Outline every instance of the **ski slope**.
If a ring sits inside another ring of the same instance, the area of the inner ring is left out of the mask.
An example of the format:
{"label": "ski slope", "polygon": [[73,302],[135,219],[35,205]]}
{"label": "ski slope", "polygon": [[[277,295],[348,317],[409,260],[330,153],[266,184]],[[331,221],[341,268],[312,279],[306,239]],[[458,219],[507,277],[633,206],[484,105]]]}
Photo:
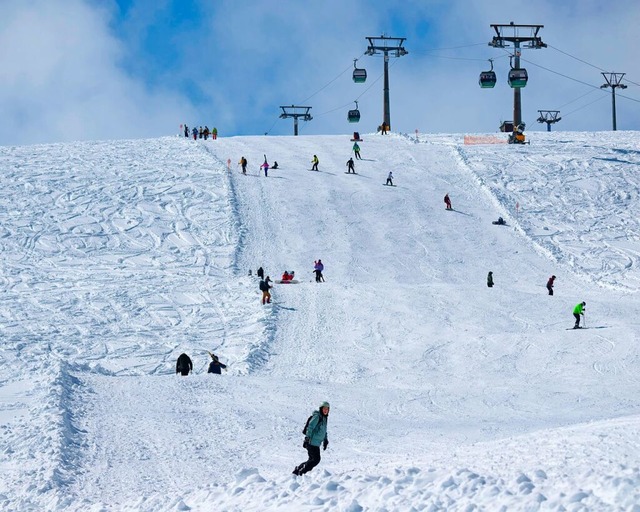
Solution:
{"label": "ski slope", "polygon": [[[634,510],[640,502],[640,360],[638,347],[640,256],[640,132],[534,133],[531,146],[463,145],[463,133],[413,136],[364,134],[355,176],[345,174],[352,143],[347,136],[241,137],[194,141],[178,137],[0,148],[0,362],[0,507],[4,510],[136,511],[275,510]],[[329,447],[317,469],[300,478],[290,473],[305,458],[301,430],[307,417],[324,399],[330,401]],[[274,280],[292,269],[301,283],[273,287],[273,304],[262,306],[255,271],[261,265]],[[194,360],[194,373],[188,377],[175,376],[175,360],[184,351]],[[586,300],[586,330],[572,331],[574,305]],[[229,367],[221,376],[205,374],[211,350]],[[314,283],[312,263],[322,258],[326,283]],[[266,177],[259,170],[265,155],[280,166]],[[551,274],[557,275],[554,297],[548,296],[544,285]],[[237,164],[242,155],[250,162],[245,176]],[[444,210],[444,193],[451,195],[454,211]],[[320,157],[319,172],[310,171],[312,155]],[[382,185],[392,170],[396,188]],[[487,271],[493,271],[495,287],[486,287]],[[491,225],[501,215],[508,225]]]}

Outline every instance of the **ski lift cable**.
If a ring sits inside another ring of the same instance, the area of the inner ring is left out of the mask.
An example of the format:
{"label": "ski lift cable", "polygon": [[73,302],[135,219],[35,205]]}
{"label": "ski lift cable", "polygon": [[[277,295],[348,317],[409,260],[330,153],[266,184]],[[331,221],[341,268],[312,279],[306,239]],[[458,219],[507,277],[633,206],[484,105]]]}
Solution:
{"label": "ski lift cable", "polygon": [[592,104],[602,100],[606,98],[606,96],[601,96],[595,100],[588,103],[568,113],[562,115],[564,116],[561,117],[565,118],[569,115],[570,115]]}
{"label": "ski lift cable", "polygon": [[[347,68],[321,88],[312,94],[312,95],[300,102],[300,104],[303,104],[325,89],[343,75],[347,72],[352,70],[352,68],[353,64],[350,64],[348,68]],[[362,57],[366,54],[364,53],[357,58],[360,58]]]}
{"label": "ski lift cable", "polygon": [[[523,58],[522,60],[528,63],[545,70],[563,77],[568,79],[588,86],[594,89],[601,90],[605,91],[600,87],[569,76],[550,69]],[[627,99],[636,102],[640,102],[640,100],[618,93],[616,93],[616,97]]]}

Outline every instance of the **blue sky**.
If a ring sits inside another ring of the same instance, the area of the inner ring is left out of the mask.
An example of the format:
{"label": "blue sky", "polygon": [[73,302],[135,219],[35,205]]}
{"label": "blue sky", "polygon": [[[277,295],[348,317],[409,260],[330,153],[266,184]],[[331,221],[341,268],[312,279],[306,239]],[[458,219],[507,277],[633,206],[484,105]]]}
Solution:
{"label": "blue sky", "polygon": [[[0,22],[0,53],[4,65],[0,73],[0,104],[4,113],[0,128],[0,145],[83,139],[148,137],[177,133],[180,124],[216,126],[221,135],[292,134],[293,121],[279,119],[280,105],[301,104],[312,106],[312,121],[300,125],[301,134],[372,132],[382,120],[382,57],[363,56],[369,36],[405,37],[408,55],[391,61],[390,81],[392,130],[407,132],[495,132],[501,121],[512,118],[513,92],[505,82],[509,67],[508,52],[487,46],[493,35],[490,23],[542,24],[541,36],[548,49],[523,51],[523,64],[529,71],[529,83],[522,93],[523,118],[531,131],[547,129],[536,121],[539,109],[561,111],[562,120],[553,130],[611,130],[611,94],[598,88],[604,81],[601,71],[626,72],[628,89],[618,91],[617,112],[618,130],[640,129],[640,62],[635,54],[639,45],[640,5],[634,0],[620,0],[610,3],[592,0],[513,2],[498,0],[362,0],[313,2],[305,0],[33,0],[29,3],[0,0],[4,17]],[[495,89],[481,90],[477,83],[479,72],[487,68],[492,57],[499,81]],[[369,72],[366,84],[354,84],[350,77],[354,58]],[[346,112],[354,106],[357,99],[362,118],[358,125],[347,123]]]}

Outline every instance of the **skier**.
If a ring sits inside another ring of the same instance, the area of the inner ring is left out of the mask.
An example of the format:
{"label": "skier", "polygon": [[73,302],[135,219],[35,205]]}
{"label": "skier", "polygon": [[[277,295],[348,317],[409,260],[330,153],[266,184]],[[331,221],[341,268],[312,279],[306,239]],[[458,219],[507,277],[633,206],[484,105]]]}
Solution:
{"label": "skier", "polygon": [[192,133],[194,141],[197,140],[198,132],[198,130],[195,126],[192,131]]}
{"label": "skier", "polygon": [[493,287],[494,284],[493,279],[493,275],[492,271],[489,271],[487,278],[487,286],[489,287]]}
{"label": "skier", "polygon": [[246,175],[247,167],[248,163],[247,159],[243,156],[242,156],[238,164],[241,165],[242,169],[242,173]]}
{"label": "skier", "polygon": [[392,171],[390,171],[387,178],[385,185],[388,185],[393,186],[393,178]]}
{"label": "skier", "polygon": [[348,168],[347,174],[348,173],[354,173],[355,175],[354,163],[353,158],[351,158],[347,161],[346,165]]}
{"label": "skier", "polygon": [[212,360],[208,368],[208,372],[206,373],[221,374],[221,369],[225,369],[225,371],[226,371],[227,366],[219,361],[219,360],[218,356],[212,353],[209,353],[212,359]]}
{"label": "skier", "polygon": [[268,175],[269,165],[266,159],[266,155],[263,164],[259,167],[264,170],[264,174],[266,178]]}
{"label": "skier", "polygon": [[322,273],[324,269],[324,266],[320,259],[316,260],[318,261],[314,261],[314,271],[316,275],[316,282],[324,282],[324,278]]}
{"label": "skier", "polygon": [[549,293],[548,294],[552,296],[553,296],[553,288],[556,277],[555,275],[552,275],[549,279],[546,285],[546,287]]}
{"label": "skier", "polygon": [[321,403],[319,409],[313,412],[305,431],[305,438],[302,446],[307,449],[308,455],[308,460],[294,468],[293,474],[298,476],[306,473],[312,470],[321,460],[320,448],[321,444],[325,451],[328,445],[327,429],[328,417],[330,406],[327,401]]}
{"label": "skier", "polygon": [[573,309],[573,314],[576,320],[574,327],[574,329],[576,329],[580,328],[579,323],[580,325],[580,315],[584,316],[584,310],[586,306],[586,302],[583,301],[575,306],[574,311]]}
{"label": "skier", "polygon": [[319,160],[317,156],[313,154],[312,165],[313,163],[311,171],[312,170],[318,171],[319,170],[318,168]]}
{"label": "skier", "polygon": [[180,372],[182,376],[187,376],[193,370],[193,366],[192,362],[190,358],[186,353],[182,353],[177,359],[176,368],[176,374]]}
{"label": "skier", "polygon": [[259,284],[259,289],[263,292],[262,299],[262,304],[271,303],[271,295],[269,290],[273,287],[269,284],[270,280],[269,275],[263,280],[261,280]]}
{"label": "skier", "polygon": [[360,148],[356,141],[353,146],[353,149],[356,159],[361,159],[360,152]]}
{"label": "skier", "polygon": [[450,199],[448,193],[444,196],[444,201],[446,205],[446,209],[448,210],[452,210],[451,200]]}

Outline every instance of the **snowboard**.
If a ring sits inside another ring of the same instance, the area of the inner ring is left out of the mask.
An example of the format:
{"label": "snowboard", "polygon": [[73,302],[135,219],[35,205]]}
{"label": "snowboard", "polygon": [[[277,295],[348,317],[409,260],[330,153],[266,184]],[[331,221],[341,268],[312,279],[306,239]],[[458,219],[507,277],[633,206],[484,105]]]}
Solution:
{"label": "snowboard", "polygon": [[358,174],[355,172],[345,172],[345,174]]}
{"label": "snowboard", "polygon": [[579,326],[581,327],[576,327],[568,328],[565,330],[574,330],[587,329],[587,327],[585,327]]}
{"label": "snowboard", "polygon": [[389,185],[385,183],[382,185],[387,186],[397,187],[395,186],[397,185]]}
{"label": "snowboard", "polygon": [[275,280],[275,283],[278,284],[290,284],[288,283],[294,284],[298,284],[299,282],[299,280],[294,279],[292,280],[285,281],[279,280]]}
{"label": "snowboard", "polygon": [[364,140],[360,138],[361,139],[357,139],[351,138],[350,141],[355,142],[360,142]]}

